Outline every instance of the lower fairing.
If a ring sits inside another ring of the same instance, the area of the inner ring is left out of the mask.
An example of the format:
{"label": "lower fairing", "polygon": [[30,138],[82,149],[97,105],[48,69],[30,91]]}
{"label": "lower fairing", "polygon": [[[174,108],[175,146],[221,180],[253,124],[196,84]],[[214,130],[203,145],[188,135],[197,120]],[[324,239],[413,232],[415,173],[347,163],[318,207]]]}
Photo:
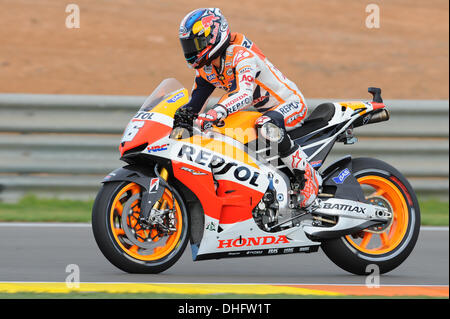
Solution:
{"label": "lower fairing", "polygon": [[206,216],[203,237],[200,243],[191,245],[193,261],[212,259],[239,257],[249,257],[297,253],[309,253],[317,251],[321,243],[310,240],[306,235],[303,229],[306,225],[302,224],[277,232],[267,232],[259,228],[253,218],[230,225],[219,225],[217,220]]}
{"label": "lower fairing", "polygon": [[283,248],[278,248],[246,250],[227,252],[211,253],[199,255],[196,255],[195,259],[192,260],[196,261],[215,259],[229,258],[238,257],[255,257],[262,256],[277,255],[297,253],[313,253],[318,251],[320,244],[310,246],[291,247]]}

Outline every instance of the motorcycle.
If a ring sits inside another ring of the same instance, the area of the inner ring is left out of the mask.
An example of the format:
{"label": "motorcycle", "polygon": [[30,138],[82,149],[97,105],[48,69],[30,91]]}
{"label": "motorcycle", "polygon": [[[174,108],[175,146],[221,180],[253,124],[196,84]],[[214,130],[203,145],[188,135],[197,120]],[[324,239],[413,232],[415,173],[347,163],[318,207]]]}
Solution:
{"label": "motorcycle", "polygon": [[389,120],[389,115],[378,88],[368,88],[373,97],[371,102],[357,101],[321,104],[314,109],[301,127],[289,132],[291,138],[303,148],[310,162],[321,174],[323,181],[316,202],[305,210],[299,207],[299,185],[292,173],[266,143],[261,141],[254,126],[256,120],[262,114],[252,111],[242,111],[231,115],[211,129],[203,132],[192,125],[193,115],[185,112],[174,113],[189,100],[188,91],[176,79],[165,79],[146,100],[127,126],[119,147],[121,159],[128,164],[111,172],[103,180],[92,210],[92,226],[95,239],[102,253],[116,267],[128,273],[159,273],[168,269],[180,258],[189,241],[194,261],[235,257],[266,256],[297,253],[312,253],[321,248],[331,261],[341,268],[353,274],[365,275],[368,265],[377,265],[381,274],[396,268],[410,255],[418,239],[420,224],[420,211],[417,198],[410,184],[400,172],[389,164],[375,158],[346,156],[325,167],[324,162],[335,143],[354,144],[357,140],[352,131],[357,127]]}

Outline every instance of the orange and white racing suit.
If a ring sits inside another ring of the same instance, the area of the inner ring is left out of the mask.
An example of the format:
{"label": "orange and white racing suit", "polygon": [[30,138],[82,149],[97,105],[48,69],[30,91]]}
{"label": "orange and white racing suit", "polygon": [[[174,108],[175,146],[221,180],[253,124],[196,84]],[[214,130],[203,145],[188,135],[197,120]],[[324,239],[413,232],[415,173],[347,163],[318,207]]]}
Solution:
{"label": "orange and white racing suit", "polygon": [[281,159],[294,173],[298,172],[299,178],[305,182],[302,192],[303,199],[300,204],[305,207],[313,202],[318,192],[320,178],[316,172],[306,160],[307,156],[290,138],[287,132],[300,126],[303,122],[307,113],[307,107],[302,94],[296,85],[288,79],[267,59],[256,45],[242,34],[232,32],[229,46],[221,57],[220,69],[216,69],[212,64],[207,65],[200,69],[196,70],[196,77],[190,100],[185,106],[191,108],[198,113],[215,88],[220,88],[228,92],[217,102],[221,107],[226,109],[226,116],[252,106],[263,114],[255,123],[260,135],[271,142],[276,142]]}

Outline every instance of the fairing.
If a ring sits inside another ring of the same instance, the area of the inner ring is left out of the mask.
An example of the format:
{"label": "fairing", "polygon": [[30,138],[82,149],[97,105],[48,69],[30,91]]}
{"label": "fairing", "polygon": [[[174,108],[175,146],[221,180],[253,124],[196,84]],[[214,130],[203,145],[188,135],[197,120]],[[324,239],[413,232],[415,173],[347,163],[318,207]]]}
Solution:
{"label": "fairing", "polygon": [[188,92],[176,79],[165,79],[145,101],[140,109],[130,121],[123,135],[120,145],[119,150],[122,156],[128,151],[135,149],[141,149],[150,146],[147,150],[150,154],[158,152],[168,146],[163,144],[159,145],[151,145],[169,135],[172,129],[173,123],[173,117],[176,110],[188,101]]}

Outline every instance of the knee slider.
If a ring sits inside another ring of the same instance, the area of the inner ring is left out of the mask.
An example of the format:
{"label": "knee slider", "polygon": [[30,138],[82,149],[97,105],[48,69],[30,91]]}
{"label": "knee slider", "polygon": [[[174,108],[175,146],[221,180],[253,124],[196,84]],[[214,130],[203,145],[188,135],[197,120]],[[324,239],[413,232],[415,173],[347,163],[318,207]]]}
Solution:
{"label": "knee slider", "polygon": [[277,125],[276,121],[267,116],[261,116],[256,122],[256,127],[260,135],[265,139],[271,142],[275,142],[279,143],[283,140],[284,136],[284,130]]}

